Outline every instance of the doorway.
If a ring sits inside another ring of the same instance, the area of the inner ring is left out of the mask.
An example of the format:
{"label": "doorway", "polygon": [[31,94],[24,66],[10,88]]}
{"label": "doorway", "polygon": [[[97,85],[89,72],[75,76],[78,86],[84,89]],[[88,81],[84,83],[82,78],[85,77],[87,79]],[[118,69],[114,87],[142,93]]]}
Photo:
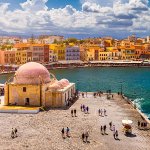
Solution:
{"label": "doorway", "polygon": [[31,99],[27,98],[25,100],[25,105],[28,105],[26,106],[30,105],[30,100]]}

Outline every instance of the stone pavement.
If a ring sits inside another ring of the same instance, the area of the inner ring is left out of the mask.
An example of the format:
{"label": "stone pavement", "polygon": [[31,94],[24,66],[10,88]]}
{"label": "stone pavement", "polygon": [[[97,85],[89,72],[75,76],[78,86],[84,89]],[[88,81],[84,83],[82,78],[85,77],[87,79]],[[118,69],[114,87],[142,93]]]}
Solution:
{"label": "stone pavement", "polygon": [[[150,150],[150,131],[145,131],[137,129],[137,120],[141,120],[140,114],[129,104],[116,95],[115,95],[113,100],[107,100],[105,94],[101,97],[94,98],[92,94],[88,93],[88,97],[84,98],[80,97],[69,109],[65,110],[58,109],[56,110],[50,110],[46,112],[41,112],[35,115],[27,114],[0,114],[0,149],[4,150],[8,149],[13,150],[22,150],[26,149],[31,150],[44,150],[42,149],[49,150],[130,150]],[[133,120],[133,131],[134,137],[126,137],[122,131],[122,119],[129,119]],[[109,122],[112,121],[116,128],[119,132],[119,140],[114,140],[113,136],[113,132],[109,130]],[[70,133],[71,137],[64,139],[61,136],[61,132],[62,128],[68,126],[70,129]],[[89,131],[89,139],[90,143],[83,143],[81,139],[81,134],[86,131]],[[14,139],[10,139],[11,128],[17,127],[18,131],[18,137]],[[80,111],[80,104],[84,104],[89,107],[89,114],[85,114]],[[106,131],[108,135],[102,135],[100,132],[100,126],[107,124],[107,129]],[[98,109],[107,109],[107,116],[103,117],[98,115]],[[70,113],[71,109],[77,109],[77,117],[71,117]]]}

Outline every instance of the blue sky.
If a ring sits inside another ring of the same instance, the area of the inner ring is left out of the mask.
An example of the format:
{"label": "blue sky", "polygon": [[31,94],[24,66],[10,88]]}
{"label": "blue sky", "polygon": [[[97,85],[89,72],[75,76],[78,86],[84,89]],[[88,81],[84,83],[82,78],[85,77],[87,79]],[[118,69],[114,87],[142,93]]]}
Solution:
{"label": "blue sky", "polygon": [[[81,1],[79,0],[50,0],[45,4],[50,8],[62,8],[66,6],[67,5],[71,5],[77,9],[81,9]],[[27,0],[0,0],[1,2],[5,2],[10,3],[10,7],[12,10],[18,8],[20,8],[20,5],[19,4],[24,2]]]}
{"label": "blue sky", "polygon": [[59,34],[67,36],[83,37],[106,36],[113,36],[117,38],[121,38],[130,35],[134,33],[138,36],[145,36],[150,35],[150,4],[149,0],[0,0],[0,14],[1,12],[0,21],[0,34],[12,34],[21,35],[36,34],[34,35],[43,34]]}

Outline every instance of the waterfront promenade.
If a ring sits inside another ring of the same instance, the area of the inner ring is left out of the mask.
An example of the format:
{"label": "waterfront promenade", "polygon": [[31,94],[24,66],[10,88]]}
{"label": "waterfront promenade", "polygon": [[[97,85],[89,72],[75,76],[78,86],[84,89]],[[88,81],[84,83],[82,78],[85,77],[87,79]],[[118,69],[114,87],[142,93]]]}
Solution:
{"label": "waterfront promenade", "polygon": [[[142,121],[140,114],[129,104],[119,96],[115,94],[113,99],[107,100],[106,95],[99,97],[94,98],[92,93],[88,93],[88,96],[84,98],[80,97],[71,107],[66,110],[58,110],[58,109],[41,112],[35,115],[29,114],[8,114],[0,113],[0,132],[1,130],[0,139],[0,149],[6,150],[22,150],[26,149],[31,150],[31,149],[60,150],[123,150],[150,150],[150,143],[149,145],[150,138],[150,130],[145,131],[137,129],[137,122],[138,120]],[[133,120],[133,137],[126,137],[122,131],[122,119],[129,119]],[[109,130],[109,123],[111,120],[114,125],[119,132],[119,140],[115,140],[113,137],[113,132]],[[70,127],[70,138],[63,139],[61,135],[61,131],[63,127]],[[90,143],[83,143],[81,139],[81,134],[86,131],[89,131],[89,139]],[[14,139],[11,139],[10,135],[12,127],[18,129],[18,137]],[[84,104],[89,107],[89,114],[83,114],[85,113],[80,111],[80,104]],[[108,110],[105,117],[98,116],[98,110],[99,108]],[[107,124],[107,128],[106,133],[109,135],[102,135],[100,132],[100,126]],[[77,117],[71,117],[70,111],[73,109],[77,109]]]}

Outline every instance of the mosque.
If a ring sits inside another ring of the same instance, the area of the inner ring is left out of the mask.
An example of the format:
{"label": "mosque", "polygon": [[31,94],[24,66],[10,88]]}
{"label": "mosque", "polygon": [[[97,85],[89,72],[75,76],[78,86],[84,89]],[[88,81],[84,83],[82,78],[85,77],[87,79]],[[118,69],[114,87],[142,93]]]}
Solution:
{"label": "mosque", "polygon": [[28,106],[42,107],[40,106],[47,107],[62,107],[66,105],[68,100],[72,98],[73,98],[74,95],[76,91],[75,88],[75,83],[71,83],[66,79],[57,80],[54,74],[50,73],[49,72],[44,66],[38,63],[34,62],[29,62],[19,67],[14,76],[8,80],[5,84],[5,91],[4,106],[13,106],[11,105],[20,106],[25,106],[30,107]]}

